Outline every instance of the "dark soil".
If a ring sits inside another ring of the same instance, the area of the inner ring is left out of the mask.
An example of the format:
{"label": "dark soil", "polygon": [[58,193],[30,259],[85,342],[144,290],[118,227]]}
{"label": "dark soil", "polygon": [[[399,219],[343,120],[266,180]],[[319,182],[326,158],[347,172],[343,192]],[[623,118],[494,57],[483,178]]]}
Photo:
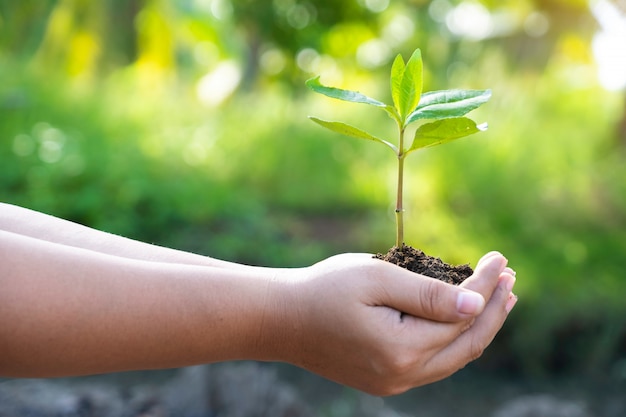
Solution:
{"label": "dark soil", "polygon": [[414,272],[452,284],[457,285],[461,283],[467,278],[472,275],[473,271],[469,264],[454,266],[444,262],[440,258],[429,256],[420,250],[404,244],[402,247],[393,246],[386,254],[376,254],[375,258],[387,261]]}

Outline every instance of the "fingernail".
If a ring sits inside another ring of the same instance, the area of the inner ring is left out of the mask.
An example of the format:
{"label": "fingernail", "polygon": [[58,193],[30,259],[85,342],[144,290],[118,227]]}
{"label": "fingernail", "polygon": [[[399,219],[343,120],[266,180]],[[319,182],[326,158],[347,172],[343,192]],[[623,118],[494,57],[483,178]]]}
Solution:
{"label": "fingernail", "polygon": [[515,284],[516,280],[515,276],[512,275],[508,273],[503,273],[500,278],[500,282],[499,285],[507,291],[505,292],[511,292]]}
{"label": "fingernail", "polygon": [[507,313],[508,314],[514,307],[518,300],[518,298],[516,295],[512,294],[510,294],[509,298],[505,306],[505,310]]}
{"label": "fingernail", "polygon": [[516,276],[516,271],[509,267],[506,267],[504,270],[504,272],[506,272],[513,276]]}
{"label": "fingernail", "polygon": [[483,296],[478,293],[473,292],[469,291],[460,292],[457,298],[457,311],[462,314],[475,315],[479,313],[483,310],[485,303]]}
{"label": "fingernail", "polygon": [[[502,270],[507,266],[508,261],[501,253],[497,252],[491,252],[484,256],[479,262],[476,268],[477,269],[491,267],[490,265],[495,268],[499,268]],[[496,266],[495,262],[499,262]]]}
{"label": "fingernail", "polygon": [[497,251],[491,251],[486,254],[479,260],[478,264],[484,262],[490,258],[497,255],[501,255],[501,253]]}

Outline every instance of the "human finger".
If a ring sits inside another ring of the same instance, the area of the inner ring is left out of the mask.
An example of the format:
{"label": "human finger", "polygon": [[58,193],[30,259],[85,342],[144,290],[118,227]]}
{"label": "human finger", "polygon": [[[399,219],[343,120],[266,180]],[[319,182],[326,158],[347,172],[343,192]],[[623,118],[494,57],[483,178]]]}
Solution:
{"label": "human finger", "polygon": [[442,281],[411,272],[402,268],[390,264],[382,265],[385,261],[377,261],[381,269],[378,271],[377,290],[372,293],[371,305],[383,305],[415,317],[427,319],[439,322],[457,322],[471,319],[483,311],[485,304],[484,296],[470,289],[449,284]]}
{"label": "human finger", "polygon": [[517,299],[511,291],[515,283],[515,277],[504,271],[498,278],[498,284],[484,311],[475,321],[471,328],[463,333],[447,347],[432,357],[426,365],[426,372],[430,373],[434,381],[448,376],[462,368],[468,363],[480,357],[502,326],[508,314],[515,304]]}
{"label": "human finger", "polygon": [[[481,258],[472,277],[467,280],[467,284],[471,289],[478,290],[485,299],[489,300],[503,275],[508,274],[510,269],[505,267],[507,260],[498,252],[490,252]],[[475,317],[454,323],[450,323],[446,326],[436,322],[424,323],[418,320],[414,321],[405,316],[406,325],[410,327],[415,321],[421,330],[415,334],[429,334],[429,339],[428,347],[436,352],[440,350],[452,342],[462,333],[468,330],[474,323]],[[435,279],[430,281],[438,282]],[[515,279],[511,275],[510,279]]]}
{"label": "human finger", "polygon": [[463,288],[469,289],[481,294],[486,300],[490,299],[498,283],[500,274],[504,272],[507,267],[508,260],[500,253],[495,251],[488,253],[479,260],[473,274],[460,285]]}

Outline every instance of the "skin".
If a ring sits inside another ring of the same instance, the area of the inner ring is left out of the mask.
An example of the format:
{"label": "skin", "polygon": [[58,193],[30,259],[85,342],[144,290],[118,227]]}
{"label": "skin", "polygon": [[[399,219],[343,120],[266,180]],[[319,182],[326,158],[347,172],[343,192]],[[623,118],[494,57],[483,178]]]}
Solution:
{"label": "skin", "polygon": [[288,362],[335,381],[375,395],[391,395],[447,377],[481,355],[504,322],[517,299],[512,292],[515,272],[506,266],[507,260],[499,252],[490,252],[479,261],[474,275],[458,287],[415,274],[364,254],[341,254],[304,268],[266,268],[241,265],[125,239],[19,207],[0,203],[0,377],[50,377],[83,375],[130,370],[166,368],[241,359]]}

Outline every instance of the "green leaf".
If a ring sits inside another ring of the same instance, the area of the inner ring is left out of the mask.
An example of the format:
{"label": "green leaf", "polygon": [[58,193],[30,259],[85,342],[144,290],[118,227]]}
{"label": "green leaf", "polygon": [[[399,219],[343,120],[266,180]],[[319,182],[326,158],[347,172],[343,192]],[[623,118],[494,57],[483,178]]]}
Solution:
{"label": "green leaf", "polygon": [[391,89],[391,93],[394,105],[399,114],[400,112],[401,90],[402,79],[404,74],[405,68],[405,64],[402,57],[399,53],[395,59],[392,66],[390,79]]}
{"label": "green leaf", "polygon": [[306,81],[306,85],[313,91],[326,96],[337,99],[350,102],[367,104],[384,109],[393,120],[398,120],[398,115],[393,107],[377,100],[369,97],[359,92],[332,87],[324,86],[319,81],[320,77],[318,76]]}
{"label": "green leaf", "polygon": [[407,63],[402,78],[400,85],[398,111],[403,121],[406,120],[407,116],[414,110],[419,103],[422,91],[423,65],[420,49],[416,49]]}
{"label": "green leaf", "polygon": [[434,146],[445,143],[482,131],[487,130],[487,124],[476,125],[474,121],[465,117],[453,118],[444,119],[422,125],[416,130],[413,142],[407,153],[419,149],[427,147]]}
{"label": "green leaf", "polygon": [[417,120],[424,119],[441,119],[457,117],[461,117],[480,106],[489,100],[491,96],[491,90],[444,90],[425,93],[421,96],[419,104],[411,114],[406,121],[405,126]]}
{"label": "green leaf", "polygon": [[311,90],[329,97],[337,99],[351,102],[368,104],[379,107],[387,107],[386,104],[372,98],[366,96],[359,92],[330,87],[322,85],[319,80],[320,78],[318,75],[317,77],[307,80],[306,84]]}
{"label": "green leaf", "polygon": [[309,119],[322,126],[334,132],[360,139],[370,140],[381,143],[389,147],[397,154],[397,147],[389,142],[372,135],[362,130],[342,122],[326,121],[309,115]]}

